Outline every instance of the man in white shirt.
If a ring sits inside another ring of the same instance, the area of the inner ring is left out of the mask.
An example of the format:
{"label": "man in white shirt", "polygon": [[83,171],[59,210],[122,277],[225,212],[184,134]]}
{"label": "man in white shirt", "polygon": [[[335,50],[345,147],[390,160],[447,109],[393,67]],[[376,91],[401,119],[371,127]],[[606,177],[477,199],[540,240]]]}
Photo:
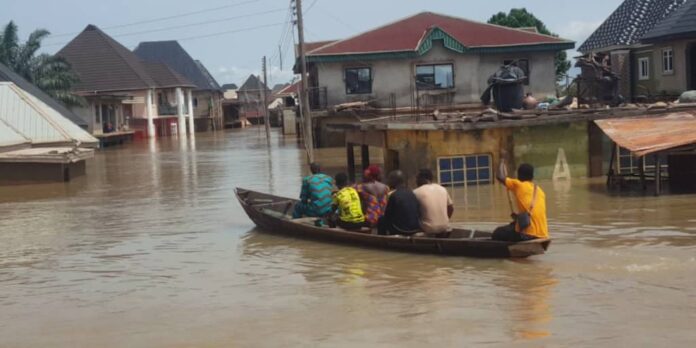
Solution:
{"label": "man in white shirt", "polygon": [[447,235],[450,230],[449,221],[454,211],[452,199],[446,189],[440,185],[433,182],[433,172],[429,169],[421,169],[417,177],[417,182],[418,188],[413,191],[419,202],[421,215],[421,228],[427,235],[432,236],[443,237]]}

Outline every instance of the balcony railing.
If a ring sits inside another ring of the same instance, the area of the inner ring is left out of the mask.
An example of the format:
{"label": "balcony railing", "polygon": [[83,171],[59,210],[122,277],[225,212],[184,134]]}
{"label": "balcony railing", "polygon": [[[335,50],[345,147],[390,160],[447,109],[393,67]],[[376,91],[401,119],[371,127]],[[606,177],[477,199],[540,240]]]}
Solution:
{"label": "balcony railing", "polygon": [[[158,115],[177,115],[178,113],[178,106],[176,105],[171,106],[173,105],[162,104],[157,106]],[[185,115],[188,114],[188,109],[187,105],[184,105],[183,112]]]}

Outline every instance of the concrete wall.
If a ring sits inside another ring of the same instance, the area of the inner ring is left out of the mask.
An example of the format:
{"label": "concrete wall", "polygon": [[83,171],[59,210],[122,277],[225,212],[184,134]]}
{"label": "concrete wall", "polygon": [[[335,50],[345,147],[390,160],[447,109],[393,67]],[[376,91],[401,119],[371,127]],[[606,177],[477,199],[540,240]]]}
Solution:
{"label": "concrete wall", "polygon": [[[524,53],[516,54],[461,54],[445,48],[440,41],[436,41],[430,51],[423,56],[416,59],[397,59],[358,61],[331,63],[317,63],[318,86],[327,90],[327,105],[334,105],[346,102],[372,100],[382,107],[389,107],[390,94],[394,93],[398,107],[412,106],[412,101],[415,97],[415,66],[419,64],[450,63],[454,64],[454,89],[445,91],[420,91],[419,95],[451,93],[455,104],[478,102],[481,95],[487,86],[487,79],[508,59],[530,59],[530,86],[525,86],[525,90],[539,96],[555,95],[555,71],[554,60],[555,52]],[[344,69],[351,67],[372,67],[372,94],[346,94],[344,78]]]}
{"label": "concrete wall", "polygon": [[86,171],[85,161],[78,161],[80,162],[66,164],[56,163],[0,163],[0,184],[25,184],[45,182],[66,182],[76,177],[85,175]]}
{"label": "concrete wall", "polygon": [[[689,68],[688,67],[687,50],[690,44],[696,42],[696,40],[680,40],[657,44],[644,48],[638,49],[633,51],[632,63],[634,70],[633,79],[635,95],[679,95],[687,89]],[[649,80],[640,80],[638,74],[638,58],[646,57],[650,58],[650,66],[651,68]],[[665,48],[672,48],[674,56],[673,61],[673,72],[663,72],[662,53]]]}
{"label": "concrete wall", "polygon": [[559,149],[563,149],[572,177],[586,177],[589,173],[589,146],[587,122],[578,122],[567,124],[512,128],[502,128],[467,131],[428,131],[394,130],[386,131],[386,148],[399,152],[399,166],[412,182],[419,168],[430,168],[436,171],[438,158],[443,157],[483,154],[491,155],[495,169],[499,166],[501,150],[505,150],[512,158],[512,163],[507,163],[508,168],[512,170],[522,163],[529,163],[536,167],[536,177],[540,179],[548,179],[552,177],[559,153]]}

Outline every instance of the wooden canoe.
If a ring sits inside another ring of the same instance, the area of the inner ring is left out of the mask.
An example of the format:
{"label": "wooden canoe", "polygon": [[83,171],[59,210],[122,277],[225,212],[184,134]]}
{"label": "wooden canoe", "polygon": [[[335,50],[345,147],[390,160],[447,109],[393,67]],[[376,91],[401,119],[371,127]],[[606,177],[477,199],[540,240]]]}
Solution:
{"label": "wooden canoe", "polygon": [[337,228],[319,227],[315,226],[316,218],[292,219],[291,215],[297,200],[262,193],[244,189],[238,188],[234,191],[241,205],[249,217],[258,227],[267,232],[361,246],[375,248],[418,253],[425,253],[456,256],[463,256],[489,258],[522,258],[545,253],[551,241],[550,239],[539,239],[515,243],[490,240],[491,232],[473,230],[455,229],[449,238],[437,238],[410,236],[383,236],[367,232],[352,232]]}

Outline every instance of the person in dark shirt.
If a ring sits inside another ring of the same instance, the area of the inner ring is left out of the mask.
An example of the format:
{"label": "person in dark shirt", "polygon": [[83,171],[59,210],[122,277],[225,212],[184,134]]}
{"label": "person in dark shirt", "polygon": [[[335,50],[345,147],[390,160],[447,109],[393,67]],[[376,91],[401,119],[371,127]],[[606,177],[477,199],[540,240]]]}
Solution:
{"label": "person in dark shirt", "polygon": [[397,170],[390,173],[388,179],[389,186],[393,190],[389,197],[384,215],[380,219],[378,225],[378,231],[380,235],[411,235],[420,231],[420,209],[418,200],[412,190],[406,187],[405,180],[402,172]]}

